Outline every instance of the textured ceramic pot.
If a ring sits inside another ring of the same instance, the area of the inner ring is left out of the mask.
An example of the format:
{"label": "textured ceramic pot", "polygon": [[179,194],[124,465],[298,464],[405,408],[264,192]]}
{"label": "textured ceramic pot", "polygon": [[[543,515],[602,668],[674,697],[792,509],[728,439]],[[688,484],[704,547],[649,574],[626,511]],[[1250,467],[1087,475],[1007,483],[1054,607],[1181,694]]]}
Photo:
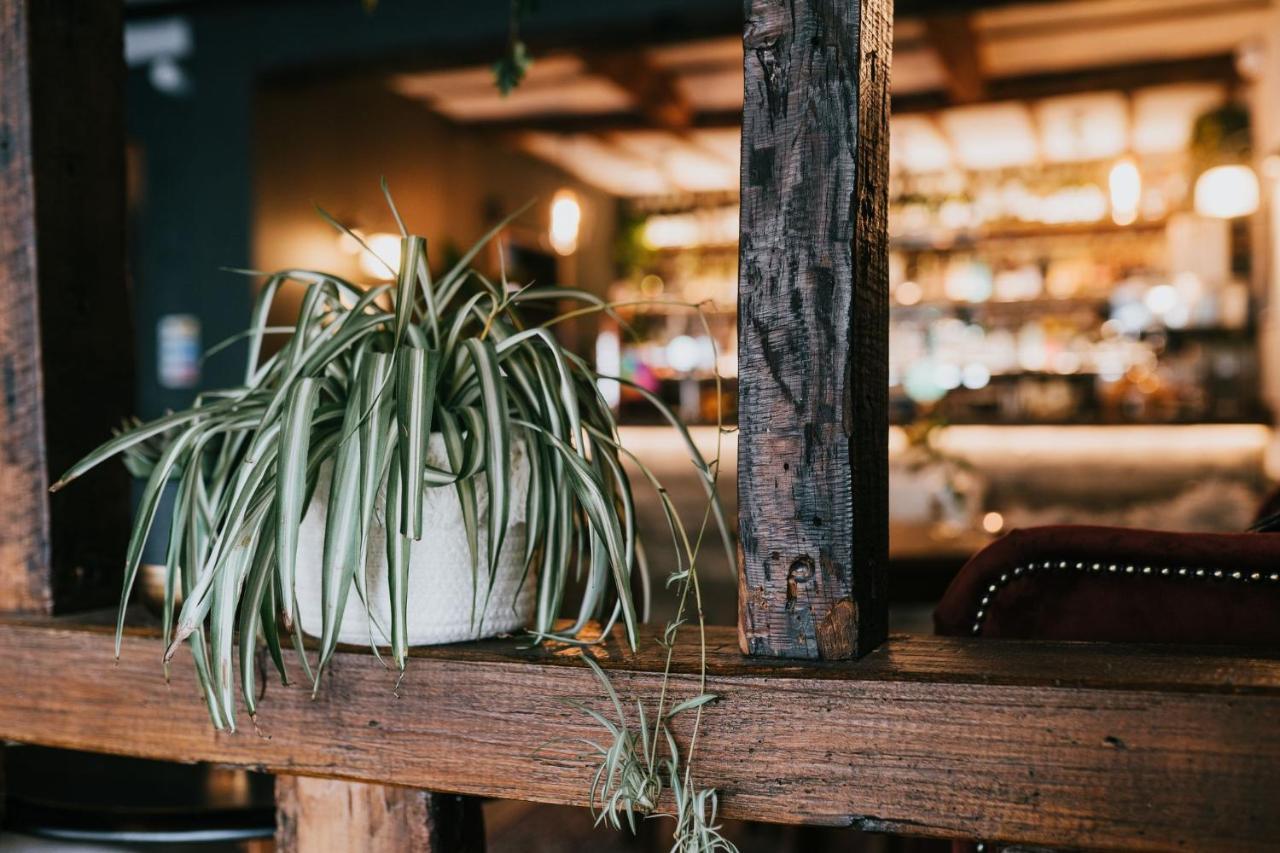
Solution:
{"label": "textured ceramic pot", "polygon": [[[532,574],[521,584],[526,536],[525,508],[529,485],[529,462],[523,442],[514,441],[509,468],[510,508],[507,532],[498,563],[496,577],[485,608],[488,559],[487,537],[488,497],[483,473],[474,477],[479,505],[479,577],[473,576],[472,563],[457,492],[453,486],[427,488],[424,497],[424,526],[422,539],[412,544],[408,577],[407,636],[409,645],[430,645],[471,640],[519,630],[531,623],[536,597],[536,581]],[[348,597],[339,634],[340,643],[389,645],[390,610],[384,524],[385,492],[379,495],[364,568],[372,619],[353,587]],[[321,591],[324,537],[332,468],[326,467],[300,528],[296,574],[297,611],[303,631],[312,636],[321,635],[323,609]],[[428,452],[428,464],[447,469],[443,437],[433,433]]]}

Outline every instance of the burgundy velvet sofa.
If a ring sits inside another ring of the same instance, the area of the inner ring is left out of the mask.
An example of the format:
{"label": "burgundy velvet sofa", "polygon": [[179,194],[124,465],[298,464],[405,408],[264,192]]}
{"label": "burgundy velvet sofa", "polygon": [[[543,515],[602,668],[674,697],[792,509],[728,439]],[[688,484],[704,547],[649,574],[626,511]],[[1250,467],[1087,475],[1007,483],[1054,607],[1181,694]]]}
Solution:
{"label": "burgundy velvet sofa", "polygon": [[1091,526],[1051,526],[1012,531],[971,558],[950,585],[934,615],[936,632],[943,635],[1035,639],[1114,641],[1120,642],[1217,644],[1280,647],[1280,533],[1260,532],[1217,534],[1185,533]]}

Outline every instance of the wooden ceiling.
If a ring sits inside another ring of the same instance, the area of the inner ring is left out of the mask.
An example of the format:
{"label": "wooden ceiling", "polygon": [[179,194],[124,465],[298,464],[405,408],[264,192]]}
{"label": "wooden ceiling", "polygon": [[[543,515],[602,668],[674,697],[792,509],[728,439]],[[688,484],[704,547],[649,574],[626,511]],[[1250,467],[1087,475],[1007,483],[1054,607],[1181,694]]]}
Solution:
{"label": "wooden ceiling", "polygon": [[[537,57],[525,82],[507,98],[495,92],[487,66],[393,75],[391,87],[461,125],[507,134],[515,146],[567,169],[585,181],[624,197],[732,189],[737,185],[737,124],[742,101],[741,39],[736,34],[716,38],[623,51],[562,53]],[[1270,0],[1061,0],[1020,4],[941,4],[938,14],[896,19],[892,83],[895,115],[991,101],[1022,101],[1090,91],[1128,91],[1157,84],[1214,82],[1231,85],[1236,79],[1237,54],[1260,39]]]}

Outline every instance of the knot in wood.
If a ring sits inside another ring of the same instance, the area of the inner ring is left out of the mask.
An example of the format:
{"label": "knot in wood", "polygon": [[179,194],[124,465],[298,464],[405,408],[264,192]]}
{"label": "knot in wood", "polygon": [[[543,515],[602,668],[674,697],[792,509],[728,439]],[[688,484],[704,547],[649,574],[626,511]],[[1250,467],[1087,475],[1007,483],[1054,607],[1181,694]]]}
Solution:
{"label": "knot in wood", "polygon": [[788,601],[794,601],[798,596],[800,587],[810,584],[813,580],[815,567],[813,559],[807,555],[801,555],[792,562],[787,572],[787,593]]}

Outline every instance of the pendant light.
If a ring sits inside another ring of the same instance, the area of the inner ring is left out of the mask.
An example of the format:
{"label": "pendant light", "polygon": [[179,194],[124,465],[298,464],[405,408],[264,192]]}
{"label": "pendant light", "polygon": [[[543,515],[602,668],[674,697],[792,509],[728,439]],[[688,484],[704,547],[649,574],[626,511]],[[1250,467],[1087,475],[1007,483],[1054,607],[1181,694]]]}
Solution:
{"label": "pendant light", "polygon": [[1245,108],[1236,103],[1228,103],[1206,113],[1196,120],[1192,132],[1191,151],[1195,167],[1199,173],[1194,186],[1194,207],[1197,214],[1212,218],[1230,219],[1250,215],[1258,209],[1260,192],[1257,176],[1249,164],[1251,145],[1249,115]]}

